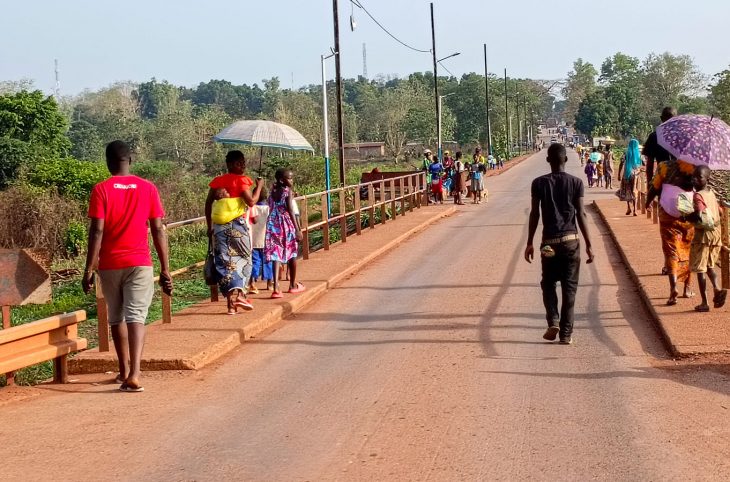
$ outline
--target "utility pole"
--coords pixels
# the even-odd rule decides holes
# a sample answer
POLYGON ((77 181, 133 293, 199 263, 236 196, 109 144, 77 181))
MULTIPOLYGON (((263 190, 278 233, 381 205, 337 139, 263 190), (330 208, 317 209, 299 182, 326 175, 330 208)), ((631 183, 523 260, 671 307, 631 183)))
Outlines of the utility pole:
POLYGON ((504 82, 505 104, 505 130, 507 135, 506 144, 506 152, 507 160, 511 159, 511 120, 509 114, 508 99, 509 95, 507 79, 507 70, 505 67, 504 72, 504 82))
POLYGON ((485 42, 484 47, 484 54, 485 76, 486 103, 487 135, 487 151, 488 155, 493 154, 492 149, 492 139, 490 111, 491 111, 490 101, 489 82, 488 62, 487 53, 487 46, 485 42))
POLYGON ((437 57, 436 48, 435 32, 434 9, 433 1, 430 4, 432 38, 432 54, 433 60, 434 82, 434 89, 436 108, 437 143, 438 141, 437 151, 439 162, 442 158, 441 147, 441 132, 440 119, 441 115, 440 108, 440 103, 438 87, 437 57))
POLYGON ((515 87, 515 103, 516 109, 515 111, 517 115, 517 147, 518 157, 522 152, 522 125, 520 122, 520 91, 519 87, 515 87))
POLYGON ((334 34, 335 65, 336 75, 336 97, 338 132, 338 148, 340 185, 344 187, 346 178, 344 152, 344 132, 342 106, 342 83, 340 54, 339 28, 338 0, 333 0, 334 34))
POLYGON ((364 42, 362 45, 363 66, 363 78, 367 80, 368 79, 367 60, 367 56, 366 45, 364 42))

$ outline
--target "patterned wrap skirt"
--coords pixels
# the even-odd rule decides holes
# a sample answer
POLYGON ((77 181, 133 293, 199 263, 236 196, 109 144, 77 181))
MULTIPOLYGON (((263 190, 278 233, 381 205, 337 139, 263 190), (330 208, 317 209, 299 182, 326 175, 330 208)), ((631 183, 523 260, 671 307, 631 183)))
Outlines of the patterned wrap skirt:
POLYGON ((226 224, 214 224, 214 255, 216 274, 219 287, 221 293, 227 295, 233 290, 238 289, 243 291, 251 275, 252 269, 252 260, 251 237, 249 227, 244 217, 239 217, 226 224))
POLYGON ((665 265, 669 274, 675 275, 679 282, 688 282, 690 278, 690 253, 691 245, 694 235, 694 227, 692 223, 669 215, 664 210, 660 208, 659 212, 660 232, 662 247, 665 258, 665 265))

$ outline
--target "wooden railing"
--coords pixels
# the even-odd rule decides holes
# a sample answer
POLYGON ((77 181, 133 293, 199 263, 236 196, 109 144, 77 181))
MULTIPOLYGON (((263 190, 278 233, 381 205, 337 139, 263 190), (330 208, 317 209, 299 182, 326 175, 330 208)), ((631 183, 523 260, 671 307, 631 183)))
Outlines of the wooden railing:
POLYGON ((332 243, 332 229, 335 229, 339 240, 344 243, 351 234, 361 235, 364 222, 367 229, 374 229, 377 224, 387 224, 389 212, 392 220, 428 203, 428 188, 425 173, 415 172, 404 176, 337 188, 295 198, 300 211, 300 221, 303 233, 302 256, 306 260, 314 249, 313 242, 315 235, 321 236, 321 248, 328 251, 332 243))
MULTIPOLYGON (((368 229, 374 229, 377 224, 386 224, 389 214, 393 220, 398 216, 405 216, 408 212, 427 204, 429 188, 426 184, 426 177, 424 172, 415 172, 396 178, 347 186, 295 198, 300 210, 300 220, 303 234, 302 255, 304 259, 308 259, 311 252, 321 249, 328 250, 337 240, 331 239, 334 234, 343 244, 351 234, 361 235, 364 220, 368 229), (367 192, 365 199, 361 199, 360 192, 367 192)), ((99 352, 110 351, 108 313, 100 282, 100 277, 96 275, 96 284, 95 288, 98 324, 99 352)), ((172 297, 162 293, 162 323, 172 323, 172 297)), ((205 216, 164 225, 168 231, 180 227, 205 223, 205 216)), ((206 261, 202 261, 171 272, 173 278, 190 270, 202 267, 206 261)), ((218 290, 216 285, 210 286, 211 301, 218 301, 218 290)))

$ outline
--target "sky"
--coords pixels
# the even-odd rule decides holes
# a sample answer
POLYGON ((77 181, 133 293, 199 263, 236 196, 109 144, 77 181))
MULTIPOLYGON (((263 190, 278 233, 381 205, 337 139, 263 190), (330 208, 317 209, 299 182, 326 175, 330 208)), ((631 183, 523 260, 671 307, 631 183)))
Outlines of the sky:
MULTIPOLYGON (((2 0, 0 39, 0 80, 34 79, 36 87, 51 93, 54 85, 54 58, 60 62, 61 94, 74 95, 85 89, 97 89, 118 81, 145 81, 153 78, 191 87, 214 78, 252 84, 277 75, 284 89, 321 82, 319 57, 333 46, 332 0, 175 0, 126 0, 120 3, 101 0, 2 0)), ((490 71, 501 74, 505 67, 514 78, 563 79, 578 56, 599 66, 605 58, 618 51, 642 58, 653 51, 691 55, 704 73, 712 75, 730 67, 730 0, 563 0, 552 2, 533 0, 438 0, 434 1, 438 58, 460 51, 460 55, 443 62, 454 75, 483 71, 483 44, 488 43, 490 71)), ((350 31, 350 15, 354 12, 349 0, 339 0, 342 68, 345 78, 363 74, 362 44, 366 43, 368 77, 401 75, 433 69, 430 54, 411 51, 389 37, 361 10, 354 7, 355 31, 350 31)), ((429 3, 423 0, 360 0, 373 16, 401 40, 423 51, 431 48, 429 3)), ((332 78, 334 64, 329 60, 328 77, 332 78)))

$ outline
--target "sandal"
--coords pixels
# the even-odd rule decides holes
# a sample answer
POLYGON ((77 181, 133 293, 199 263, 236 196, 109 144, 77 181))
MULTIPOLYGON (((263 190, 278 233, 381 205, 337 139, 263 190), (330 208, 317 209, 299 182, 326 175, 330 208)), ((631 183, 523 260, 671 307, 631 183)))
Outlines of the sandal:
POLYGON ((271 296, 271 299, 279 299, 283 298, 283 295, 281 291, 274 291, 271 296))
POLYGON ((236 310, 235 305, 231 297, 227 297, 227 315, 234 315, 236 314, 236 310))
POLYGON ((715 308, 721 308, 725 305, 728 293, 727 290, 723 289, 723 290, 718 291, 713 298, 713 304, 715 308))
POLYGON ((699 305, 694 308, 695 311, 705 313, 705 312, 709 312, 710 310, 709 306, 705 305, 699 305))
POLYGON ((250 286, 249 286, 247 291, 249 295, 250 294, 259 294, 259 290, 256 286, 252 285, 250 286))
POLYGON ((238 299, 234 302, 234 306, 237 308, 241 308, 245 311, 252 311, 254 308, 250 301, 244 297, 238 299))
POLYGON ((133 386, 129 384, 125 381, 121 386, 120 384, 119 390, 123 392, 143 392, 144 388, 140 386, 133 386))
POLYGON ((289 289, 287 293, 294 294, 305 292, 306 288, 302 283, 298 282, 297 282, 294 287, 289 289))

